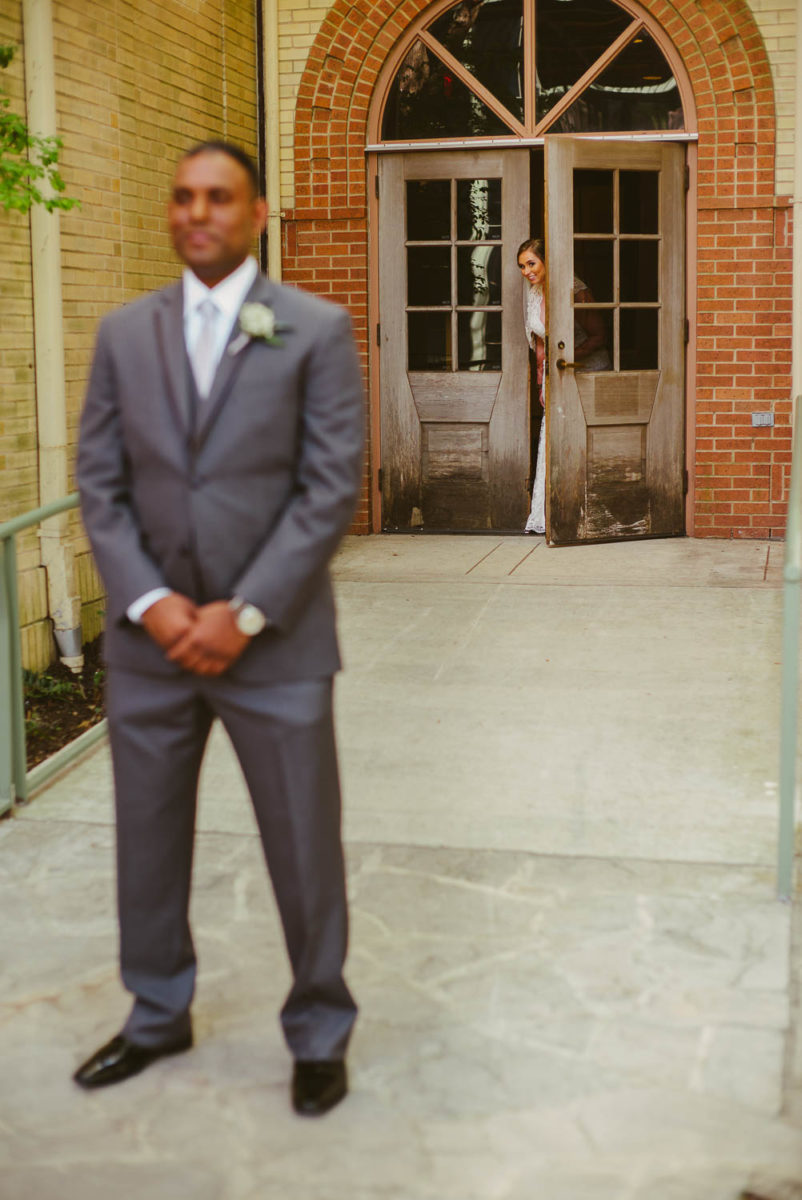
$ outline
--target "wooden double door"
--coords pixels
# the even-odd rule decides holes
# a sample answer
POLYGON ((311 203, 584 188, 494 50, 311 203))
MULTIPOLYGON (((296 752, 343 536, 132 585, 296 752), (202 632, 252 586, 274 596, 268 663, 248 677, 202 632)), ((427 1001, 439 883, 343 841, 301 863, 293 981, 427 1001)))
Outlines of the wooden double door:
MULTIPOLYGON (((516 261, 516 247, 530 235, 531 162, 526 148, 387 154, 379 159, 379 259, 382 528, 389 530, 522 530, 528 513, 534 468, 529 354, 523 331, 523 287, 516 261)), ((553 544, 684 533, 684 151, 678 144, 601 141, 557 135, 546 139, 544 188, 547 249, 546 323, 547 535, 553 544), (604 346, 591 371, 574 353, 589 329, 604 346)))

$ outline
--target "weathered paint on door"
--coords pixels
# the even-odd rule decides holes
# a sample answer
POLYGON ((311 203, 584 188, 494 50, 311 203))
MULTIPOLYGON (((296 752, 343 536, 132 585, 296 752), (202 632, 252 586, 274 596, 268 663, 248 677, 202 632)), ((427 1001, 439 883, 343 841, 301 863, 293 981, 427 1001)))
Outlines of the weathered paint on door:
POLYGON ((528 509, 529 441, 528 353, 522 330, 521 285, 514 252, 529 233, 529 154, 524 149, 382 155, 379 166, 380 260, 379 264, 381 409, 382 523, 384 529, 522 529, 528 509))
POLYGON ((682 534, 684 530, 684 154, 680 145, 585 140, 571 136, 546 138, 547 246, 547 535, 553 544, 682 534), (596 353, 592 370, 581 359, 581 342, 591 334, 602 339, 607 356, 596 353))

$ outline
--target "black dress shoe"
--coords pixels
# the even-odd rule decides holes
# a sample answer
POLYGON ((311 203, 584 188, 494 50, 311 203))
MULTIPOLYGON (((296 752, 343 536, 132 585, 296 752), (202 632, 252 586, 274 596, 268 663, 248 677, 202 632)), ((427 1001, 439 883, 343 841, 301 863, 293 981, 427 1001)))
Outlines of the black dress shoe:
POLYGON ((301 1115, 314 1116, 324 1114, 336 1105, 347 1094, 347 1077, 345 1063, 340 1060, 308 1060, 295 1062, 292 1086, 292 1101, 295 1111, 301 1115))
POLYGON ((77 1084, 86 1089, 98 1088, 123 1081, 139 1073, 158 1058, 188 1050, 193 1042, 191 1031, 186 1037, 176 1042, 157 1047, 145 1047, 134 1044, 120 1034, 93 1054, 76 1072, 73 1077, 77 1084))

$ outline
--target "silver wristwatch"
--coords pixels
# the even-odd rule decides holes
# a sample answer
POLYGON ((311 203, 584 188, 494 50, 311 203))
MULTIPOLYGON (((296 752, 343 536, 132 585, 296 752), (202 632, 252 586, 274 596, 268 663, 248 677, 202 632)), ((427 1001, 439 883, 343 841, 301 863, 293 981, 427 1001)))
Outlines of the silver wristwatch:
POLYGON ((253 637, 262 632, 268 623, 265 614, 254 605, 239 596, 234 596, 229 602, 229 606, 234 616, 238 630, 245 636, 253 637))

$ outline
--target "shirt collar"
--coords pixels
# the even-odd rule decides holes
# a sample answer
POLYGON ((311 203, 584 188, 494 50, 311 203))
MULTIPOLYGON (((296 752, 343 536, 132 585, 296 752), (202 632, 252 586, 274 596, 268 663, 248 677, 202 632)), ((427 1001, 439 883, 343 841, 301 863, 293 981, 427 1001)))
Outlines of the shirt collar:
POLYGON ((220 313, 233 321, 242 305, 258 273, 258 265, 254 257, 249 256, 231 273, 210 289, 186 266, 183 272, 183 297, 185 318, 194 313, 198 305, 208 298, 213 300, 220 313))

